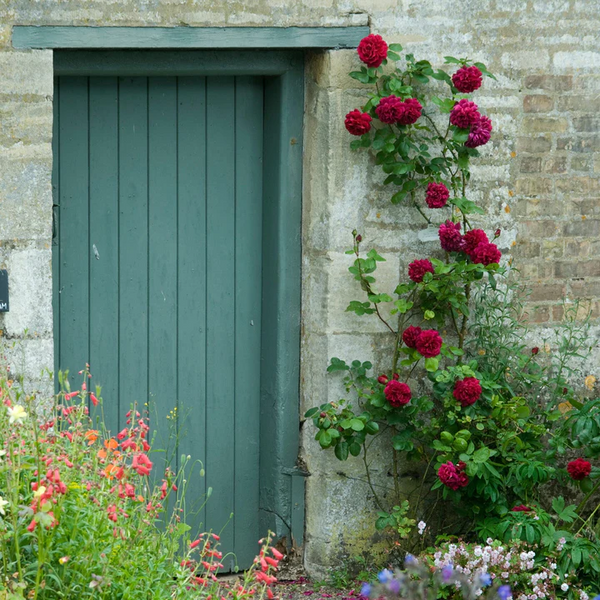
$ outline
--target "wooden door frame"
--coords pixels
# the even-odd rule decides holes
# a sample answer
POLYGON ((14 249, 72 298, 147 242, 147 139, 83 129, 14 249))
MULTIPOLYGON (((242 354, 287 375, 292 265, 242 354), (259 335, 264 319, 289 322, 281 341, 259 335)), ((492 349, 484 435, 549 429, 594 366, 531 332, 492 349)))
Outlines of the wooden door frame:
POLYGON ((265 94, 265 167, 263 207, 263 304, 261 374, 260 463, 260 528, 273 530, 277 536, 290 535, 299 546, 304 542, 304 474, 297 466, 299 448, 300 368, 302 151, 304 100, 304 50, 354 48, 370 32, 367 26, 335 27, 213 27, 107 27, 13 26, 12 47, 22 49, 54 49, 54 69, 55 75, 251 75, 264 75, 267 79, 265 94))
MULTIPOLYGON (((298 544, 302 542, 304 522, 304 487, 301 472, 296 468, 299 446, 299 418, 301 258, 302 137, 304 102, 304 55, 297 51, 214 51, 210 50, 142 51, 65 51, 54 52, 54 72, 56 76, 74 75, 89 76, 265 75, 263 193, 263 274, 261 352, 259 505, 261 531, 272 530, 280 537, 292 535, 298 544)), ((59 295, 55 281, 55 299, 59 295)))

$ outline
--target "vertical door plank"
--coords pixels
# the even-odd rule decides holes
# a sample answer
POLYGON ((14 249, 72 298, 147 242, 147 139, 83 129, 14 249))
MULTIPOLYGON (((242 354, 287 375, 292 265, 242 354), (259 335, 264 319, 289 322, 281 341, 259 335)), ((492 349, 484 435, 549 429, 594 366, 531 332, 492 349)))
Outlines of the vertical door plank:
MULTIPOLYGON (((235 300, 234 296, 235 278, 235 228, 232 216, 235 212, 235 194, 233 173, 235 156, 234 123, 234 77, 215 77, 207 79, 207 237, 207 378, 206 392, 207 412, 207 449, 206 464, 207 484, 213 488, 213 493, 207 504, 207 523, 214 528, 224 527, 234 509, 234 479, 233 466, 235 450, 234 428, 235 368, 234 352, 235 344, 235 300)), ((222 535, 223 548, 233 548, 233 527, 229 522, 222 535)))
POLYGON ((53 309, 54 329, 54 367, 55 389, 58 392, 58 373, 60 366, 60 238, 60 212, 60 194, 59 190, 60 168, 60 124, 60 78, 56 77, 54 84, 53 111, 53 135, 52 139, 53 161, 52 175, 53 209, 52 256, 53 309))
POLYGON ((263 79, 258 77, 236 77, 235 152, 235 182, 236 188, 235 233, 235 253, 236 257, 235 274, 235 386, 236 390, 234 416, 235 454, 234 459, 235 481, 235 502, 234 513, 236 554, 241 565, 251 564, 259 535, 258 527, 259 499, 258 485, 259 477, 260 371, 262 247, 262 197, 263 79))
POLYGON ((148 215, 147 78, 135 77, 119 79, 119 216, 119 296, 120 300, 119 313, 119 403, 122 420, 131 403, 136 402, 141 410, 148 399, 148 215))
POLYGON ((78 373, 88 361, 89 309, 88 269, 89 265, 88 214, 88 174, 88 77, 64 77, 61 82, 60 115, 60 145, 61 167, 59 187, 60 191, 60 218, 61 222, 60 237, 61 254, 60 275, 60 354, 59 365, 61 369, 70 369, 69 378, 72 389, 78 388, 83 380, 78 373))
POLYGON ((187 472, 187 486, 186 509, 195 533, 201 525, 206 526, 206 510, 203 506, 206 492, 206 477, 201 476, 201 469, 206 461, 206 299, 207 292, 206 277, 206 152, 206 79, 198 77, 179 77, 178 82, 178 184, 179 188, 178 229, 178 366, 180 441, 180 454, 189 455, 192 461, 187 472))
MULTIPOLYGON (((118 81, 116 77, 91 77, 89 83, 90 101, 90 253, 90 364, 92 375, 92 390, 96 384, 102 386, 103 410, 106 425, 112 434, 116 434, 120 419, 118 401, 119 367, 118 361, 119 325, 119 269, 118 258, 119 248, 118 225, 119 180, 118 147, 118 81)), ((92 415, 99 414, 101 410, 91 407, 92 415)))
POLYGON ((151 427, 156 432, 154 446, 166 452, 162 455, 154 455, 155 480, 159 481, 168 463, 177 471, 176 425, 177 381, 177 215, 177 98, 176 79, 172 77, 150 77, 148 83, 148 101, 149 145, 148 149, 149 181, 149 297, 149 335, 148 339, 149 365, 149 406, 151 427))

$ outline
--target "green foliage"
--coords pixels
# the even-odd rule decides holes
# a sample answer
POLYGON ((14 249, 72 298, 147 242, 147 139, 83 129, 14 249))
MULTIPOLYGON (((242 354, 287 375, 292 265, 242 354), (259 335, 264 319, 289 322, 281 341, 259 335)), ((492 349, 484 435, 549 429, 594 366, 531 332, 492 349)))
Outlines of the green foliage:
MULTIPOLYGON (((187 480, 203 475, 202 466, 184 455, 180 459, 181 469, 176 473, 165 466, 159 450, 152 452, 146 437, 150 430, 146 418, 133 408, 128 415, 127 425, 115 438, 108 435, 101 421, 94 427, 87 405, 102 405, 99 389, 91 394, 87 388, 90 373, 83 371, 81 389, 60 391, 51 409, 37 417, 36 397, 25 395, 23 383, 0 379, 0 489, 0 597, 10 600, 29 598, 38 600, 101 598, 108 600, 166 600, 172 598, 206 598, 217 594, 227 600, 245 600, 265 597, 276 563, 255 564, 243 577, 240 586, 230 587, 219 583, 213 575, 222 568, 218 534, 194 533, 186 522, 186 510, 199 499, 186 498, 187 480)), ((270 549, 270 534, 264 541, 261 556, 270 549)), ((68 378, 61 372, 59 381, 68 385, 68 378)))
MULTIPOLYGON (((378 507, 377 529, 390 531, 406 550, 419 545, 408 532, 417 520, 437 520, 444 531, 470 540, 487 537, 538 546, 548 557, 560 544, 573 550, 567 560, 561 552, 558 569, 562 577, 572 568, 584 582, 594 581, 596 561, 586 557, 600 553, 598 508, 590 512, 586 505, 600 485, 600 469, 594 467, 589 475, 574 482, 565 471, 566 455, 571 449, 590 458, 600 457, 600 401, 578 398, 576 381, 583 382, 581 363, 590 353, 588 320, 578 318, 579 306, 565 306, 565 319, 548 340, 527 326, 523 305, 526 294, 519 283, 518 271, 464 251, 467 236, 452 251, 440 252, 424 261, 428 268, 399 282, 393 292, 377 289, 376 270, 383 258, 375 248, 366 248, 361 235, 354 230, 349 271, 365 296, 350 301, 347 310, 361 316, 379 319, 383 330, 390 333, 388 362, 374 370, 370 363, 332 359, 328 372, 342 371, 346 398, 309 410, 321 448, 332 448, 338 460, 362 457, 373 500, 378 507), (389 449, 393 487, 384 497, 373 484, 368 457, 373 440, 383 437, 389 449), (569 485, 585 494, 579 506, 567 505, 561 496, 548 501, 540 489, 550 483, 556 486, 569 485), (421 480, 407 498, 400 483, 401 463, 412 463, 421 480), (434 348, 402 336, 410 324, 427 331, 434 348), (423 379, 417 393, 406 386, 418 376, 423 379), (432 328, 444 333, 439 345, 433 340, 432 328)), ((477 149, 465 146, 470 131, 450 124, 448 115, 459 100, 470 97, 457 91, 449 74, 407 53, 402 67, 363 69, 350 76, 371 86, 364 109, 373 119, 371 130, 351 145, 370 150, 386 176, 385 184, 392 186, 391 205, 409 201, 430 224, 430 213, 425 213, 419 204, 429 183, 444 183, 449 191, 450 218, 461 223, 460 236, 474 229, 469 219, 486 214, 468 195, 471 162, 479 156, 477 149), (382 97, 416 98, 423 107, 421 117, 411 125, 387 125, 378 120, 376 109, 382 97)), ((446 57, 446 65, 471 66, 471 60, 446 57)), ((481 63, 474 63, 486 77, 493 77, 481 63)), ((470 235, 497 239, 478 230, 470 235)))

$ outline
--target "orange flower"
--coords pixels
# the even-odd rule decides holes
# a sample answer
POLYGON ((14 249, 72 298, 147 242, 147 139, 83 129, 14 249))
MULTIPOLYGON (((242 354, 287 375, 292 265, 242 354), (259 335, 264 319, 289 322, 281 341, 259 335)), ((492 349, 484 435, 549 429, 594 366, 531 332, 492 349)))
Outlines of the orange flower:
POLYGON ((84 435, 85 439, 88 441, 88 445, 92 445, 98 438, 98 431, 96 430, 88 430, 84 435))
POLYGON ((115 478, 119 480, 123 477, 124 473, 123 468, 111 462, 103 471, 104 474, 109 480, 115 478))
POLYGON ((113 438, 104 441, 104 446, 109 450, 115 450, 118 446, 118 442, 113 438))

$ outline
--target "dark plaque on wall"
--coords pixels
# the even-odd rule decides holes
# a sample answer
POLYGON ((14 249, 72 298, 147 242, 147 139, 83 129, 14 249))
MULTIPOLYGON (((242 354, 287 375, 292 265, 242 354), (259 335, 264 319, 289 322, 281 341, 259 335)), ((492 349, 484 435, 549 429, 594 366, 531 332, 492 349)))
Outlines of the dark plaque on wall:
POLYGON ((0 270, 0 312, 9 312, 9 295, 8 278, 8 274, 7 270, 0 270))

